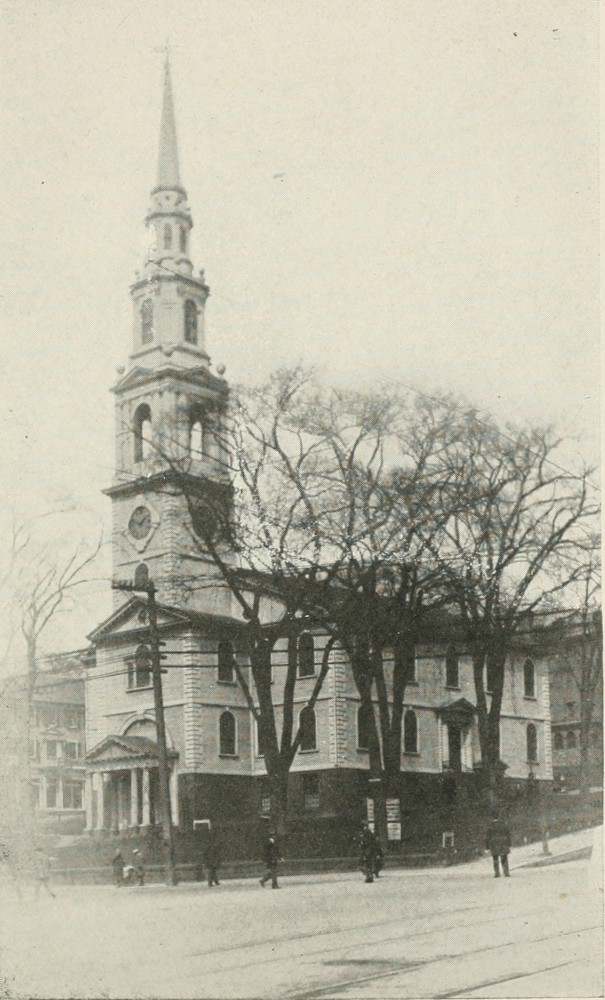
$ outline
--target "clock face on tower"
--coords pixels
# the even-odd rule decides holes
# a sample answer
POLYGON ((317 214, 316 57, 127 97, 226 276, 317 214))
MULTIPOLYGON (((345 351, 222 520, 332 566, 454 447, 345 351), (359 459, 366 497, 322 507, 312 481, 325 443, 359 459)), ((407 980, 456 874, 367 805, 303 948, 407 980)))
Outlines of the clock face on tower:
POLYGON ((152 525, 151 518, 151 514, 148 508, 144 506, 138 506, 133 512, 129 521, 128 528, 131 535, 136 539, 142 539, 146 537, 150 531, 152 525))

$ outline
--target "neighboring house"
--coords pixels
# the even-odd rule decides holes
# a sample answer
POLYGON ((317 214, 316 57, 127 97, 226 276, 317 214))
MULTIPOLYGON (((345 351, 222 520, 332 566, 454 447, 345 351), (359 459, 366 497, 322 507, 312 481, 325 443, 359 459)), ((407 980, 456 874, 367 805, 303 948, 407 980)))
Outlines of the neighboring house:
POLYGON ((77 833, 85 827, 84 797, 85 775, 85 664, 87 651, 83 650, 40 658, 33 688, 27 675, 14 675, 3 682, 0 704, 0 724, 2 735, 2 768, 0 772, 5 803, 4 816, 11 828, 16 829, 33 822, 40 831, 77 833))
POLYGON ((32 799, 40 820, 46 828, 74 832, 82 830, 85 824, 84 800, 85 766, 85 676, 87 650, 45 658, 41 661, 30 703, 29 737, 30 778, 32 799))
MULTIPOLYGON (((269 789, 254 720, 235 676, 232 662, 243 626, 241 611, 212 564, 193 543, 186 502, 177 490, 165 489, 171 474, 150 443, 168 440, 190 459, 188 482, 192 494, 210 489, 229 495, 228 469, 219 431, 226 416, 228 383, 211 373, 204 343, 204 308, 209 291, 202 272, 195 278, 189 255, 190 211, 179 173, 170 77, 167 65, 161 126, 159 168, 147 220, 156 233, 149 260, 133 285, 134 340, 129 367, 116 386, 116 474, 107 493, 112 500, 114 578, 130 581, 143 563, 158 587, 158 625, 167 658, 163 684, 173 822, 185 834, 208 820, 219 827, 232 855, 247 855, 251 835, 271 813, 269 789)), ((93 833, 138 833, 155 827, 159 814, 158 756, 146 601, 116 592, 115 612, 89 635, 96 652, 87 669, 87 829, 93 833)), ((388 804, 389 834, 394 846, 410 850, 424 835, 439 843, 452 822, 452 801, 472 787, 480 760, 472 669, 467 651, 427 628, 406 690, 400 796, 388 804)), ((341 649, 331 652, 331 667, 314 709, 305 714, 302 744, 292 766, 289 799, 299 851, 323 853, 343 851, 362 814, 371 817, 373 789, 369 778, 367 729, 349 664, 341 649)), ((549 673, 543 658, 518 654, 509 663, 502 706, 501 755, 509 778, 551 780, 549 673)), ((320 665, 327 637, 312 629, 298 638, 297 713, 304 708, 320 665)), ((275 646, 272 660, 278 721, 287 650, 285 638, 275 646)))
POLYGON ((602 631, 599 613, 584 620, 580 613, 562 620, 551 627, 555 634, 555 642, 547 641, 552 650, 550 658, 551 712, 552 723, 553 773, 557 790, 575 790, 582 784, 582 758, 584 754, 585 783, 588 788, 603 788, 603 686, 602 663, 602 631))

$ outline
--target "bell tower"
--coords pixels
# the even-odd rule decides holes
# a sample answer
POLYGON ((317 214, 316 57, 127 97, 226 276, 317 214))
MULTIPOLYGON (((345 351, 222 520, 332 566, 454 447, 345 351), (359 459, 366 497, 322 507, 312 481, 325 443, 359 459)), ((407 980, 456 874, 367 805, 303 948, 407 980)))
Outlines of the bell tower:
POLYGON ((137 566, 144 561, 156 585, 159 602, 224 614, 226 596, 215 565, 205 552, 191 519, 191 501, 197 502, 198 517, 211 516, 217 504, 230 505, 230 483, 224 434, 227 424, 228 385, 224 379, 210 372, 210 359, 205 349, 205 308, 209 293, 202 270, 196 276, 190 258, 190 233, 194 222, 180 175, 170 64, 166 59, 160 128, 157 181, 151 192, 146 221, 150 237, 150 248, 142 271, 137 273, 130 290, 133 312, 132 348, 128 367, 115 386, 116 443, 114 484, 106 491, 113 503, 113 577, 132 579, 137 566))

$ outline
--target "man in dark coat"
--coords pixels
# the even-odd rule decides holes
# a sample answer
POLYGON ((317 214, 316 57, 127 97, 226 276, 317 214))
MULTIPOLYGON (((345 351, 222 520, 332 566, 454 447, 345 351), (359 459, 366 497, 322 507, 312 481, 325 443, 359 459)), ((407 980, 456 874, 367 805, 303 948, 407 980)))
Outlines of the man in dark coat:
POLYGON ((376 855, 377 857, 377 844, 375 835, 371 830, 368 824, 364 822, 362 826, 360 840, 360 867, 365 876, 365 883, 373 883, 376 855))
POLYGON ((277 880, 277 872, 278 864, 282 859, 276 837, 273 833, 268 838, 264 846, 263 856, 266 867, 265 874, 261 877, 260 883, 263 887, 267 881, 271 879, 273 889, 279 888, 277 880))
POLYGON ((114 855, 112 863, 115 884, 119 887, 123 884, 124 870, 124 860, 121 851, 117 850, 114 855))
POLYGON ((378 878, 384 866, 384 852, 379 838, 375 834, 375 845, 373 869, 374 877, 378 878))
POLYGON ((486 850, 490 851, 493 859, 494 877, 500 877, 499 862, 501 862, 505 878, 510 876, 508 861, 508 856, 510 852, 511 840, 510 831, 508 827, 498 815, 494 815, 486 833, 486 850))
POLYGON ((204 854, 204 859, 208 875, 208 887, 220 885, 217 874, 221 859, 219 846, 215 834, 210 832, 205 843, 204 854))

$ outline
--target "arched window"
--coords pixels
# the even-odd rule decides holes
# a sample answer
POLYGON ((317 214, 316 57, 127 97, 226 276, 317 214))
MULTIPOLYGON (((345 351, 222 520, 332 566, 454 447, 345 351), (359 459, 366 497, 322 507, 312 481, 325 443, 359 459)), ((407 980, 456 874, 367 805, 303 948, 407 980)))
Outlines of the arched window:
POLYGON ((234 652, 232 640, 221 640, 218 644, 218 681, 222 683, 234 683, 234 652))
POLYGON ((310 632, 303 632, 298 639, 297 654, 298 652, 298 674, 299 678, 314 676, 315 672, 314 638, 310 632))
POLYGON ((575 749, 577 746, 577 741, 576 732, 573 730, 569 730, 567 733, 567 749, 575 749))
POLYGON ((187 249, 187 231, 185 227, 181 225, 180 230, 180 252, 185 253, 187 249))
POLYGON ((185 325, 184 335, 185 341, 193 344, 197 343, 198 313, 196 304, 192 299, 187 299, 184 305, 184 327, 185 325))
POLYGON ((139 406, 135 412, 134 421, 134 462, 140 462, 149 456, 151 449, 151 412, 149 406, 144 403, 139 406))
POLYGON ((219 726, 219 753, 223 756, 236 756, 236 721, 234 715, 229 711, 225 711, 220 715, 219 726))
POLYGON ((170 224, 166 223, 164 227, 164 248, 169 250, 172 246, 172 228, 170 224))
POLYGON ((564 742, 563 733, 558 730, 554 732, 553 739, 553 745, 555 750, 564 750, 564 742))
POLYGON ((527 749, 527 756, 528 762, 533 763, 537 762, 538 758, 537 747, 537 731, 536 726, 532 723, 527 725, 526 735, 527 749))
POLYGON ((357 715, 357 747, 359 750, 368 751, 370 746, 371 728, 371 714, 372 710, 369 706, 361 705, 358 710, 357 715))
POLYGON ((524 693, 525 697, 534 698, 535 696, 535 671, 533 661, 529 658, 524 661, 524 693))
POLYGON ((198 460, 203 456, 203 427, 201 419, 198 417, 194 417, 190 426, 190 437, 189 448, 191 457, 198 460))
POLYGON ((142 304, 141 309, 141 343, 146 344, 152 342, 153 338, 153 320, 154 316, 153 303, 151 299, 145 299, 142 304))
POLYGON ((446 686, 452 688, 459 688, 459 666, 458 657, 454 646, 450 645, 447 649, 445 662, 446 670, 446 686))
POLYGON ((128 675, 128 685, 130 689, 137 688, 145 688, 151 686, 151 659, 149 647, 146 645, 140 645, 135 652, 134 661, 129 662, 128 675))
POLYGON ((416 714, 413 710, 409 709, 405 712, 404 719, 404 752, 414 754, 418 752, 418 727, 416 714))
POLYGON ((301 740, 300 747, 301 751, 311 751, 316 750, 317 746, 316 737, 316 719, 314 710, 307 706, 301 712, 299 718, 299 722, 301 729, 301 740))

